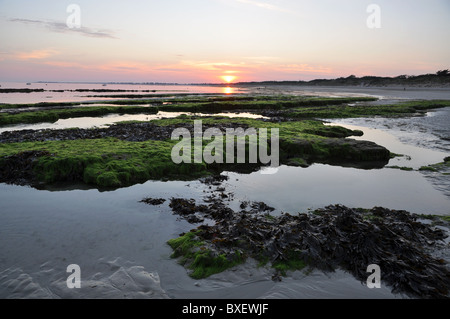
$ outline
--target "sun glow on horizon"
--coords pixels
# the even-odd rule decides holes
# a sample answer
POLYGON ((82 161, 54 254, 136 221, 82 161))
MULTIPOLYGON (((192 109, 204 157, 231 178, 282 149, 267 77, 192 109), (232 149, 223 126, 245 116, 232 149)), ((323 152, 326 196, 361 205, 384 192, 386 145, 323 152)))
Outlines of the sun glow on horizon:
POLYGON ((237 77, 235 76, 229 75, 225 75, 220 77, 227 83, 230 83, 234 81, 237 77))

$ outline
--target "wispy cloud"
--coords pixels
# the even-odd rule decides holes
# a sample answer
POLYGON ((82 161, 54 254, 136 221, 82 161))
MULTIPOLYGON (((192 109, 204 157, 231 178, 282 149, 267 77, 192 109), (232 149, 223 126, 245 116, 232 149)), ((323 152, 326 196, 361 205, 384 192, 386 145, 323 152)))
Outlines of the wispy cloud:
POLYGON ((11 52, 0 52, 0 61, 3 60, 18 60, 23 61, 42 60, 60 54, 60 52, 54 49, 50 48, 48 49, 38 49, 29 51, 11 52))
POLYGON ((35 50, 27 52, 20 52, 15 54, 14 56, 16 59, 23 60, 31 60, 44 59, 55 55, 59 53, 59 52, 53 49, 44 49, 40 50, 35 50))
POLYGON ((46 21, 27 19, 22 19, 16 18, 14 19, 9 19, 9 21, 43 27, 53 32, 62 33, 70 33, 79 34, 83 36, 93 37, 98 38, 108 38, 115 39, 116 37, 112 31, 108 30, 98 30, 86 27, 76 28, 69 28, 66 23, 54 21, 46 21))

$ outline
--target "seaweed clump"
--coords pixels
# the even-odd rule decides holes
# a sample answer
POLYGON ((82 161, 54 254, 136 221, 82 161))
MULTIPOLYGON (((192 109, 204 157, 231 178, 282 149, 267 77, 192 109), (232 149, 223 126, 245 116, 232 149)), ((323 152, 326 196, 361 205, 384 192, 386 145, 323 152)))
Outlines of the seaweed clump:
POLYGON ((208 264, 214 265, 213 258, 220 258, 224 263, 220 269, 224 270, 250 257, 256 259, 262 264, 270 263, 275 270, 273 278, 279 280, 290 269, 314 268, 327 272, 332 272, 339 268, 348 272, 363 283, 368 279, 367 267, 371 264, 378 264, 382 272, 382 282, 391 287, 393 293, 405 294, 415 298, 449 298, 450 280, 450 272, 445 260, 433 257, 433 252, 446 248, 444 240, 447 236, 445 231, 419 221, 419 216, 405 211, 376 207, 369 209, 355 209, 340 205, 331 205, 313 212, 294 215, 283 213, 278 216, 269 215, 267 208, 255 209, 258 205, 241 205, 241 208, 254 207, 249 210, 233 211, 218 198, 206 205, 196 205, 194 200, 172 199, 171 206, 174 212, 194 223, 202 222, 201 216, 215 220, 215 225, 201 225, 187 234, 182 234, 180 238, 195 240, 188 249, 180 250, 173 240, 168 242, 176 252, 173 257, 182 257, 182 263, 198 275, 219 272, 195 271, 198 254, 212 256, 208 264))

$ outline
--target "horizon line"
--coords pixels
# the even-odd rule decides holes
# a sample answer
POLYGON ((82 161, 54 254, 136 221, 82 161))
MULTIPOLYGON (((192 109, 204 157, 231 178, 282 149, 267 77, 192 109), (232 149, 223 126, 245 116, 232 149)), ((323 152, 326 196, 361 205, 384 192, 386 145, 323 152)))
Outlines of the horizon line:
POLYGON ((427 73, 415 75, 409 75, 405 74, 394 76, 363 75, 359 77, 354 75, 350 75, 346 77, 343 76, 334 78, 318 78, 310 80, 271 80, 249 81, 232 82, 228 83, 224 82, 192 82, 188 83, 176 82, 166 82, 150 81, 146 82, 122 81, 41 81, 10 81, 4 80, 0 82, 21 83, 23 82, 28 83, 63 83, 86 84, 120 84, 143 85, 233 85, 240 84, 263 83, 269 82, 274 83, 290 82, 303 83, 308 83, 316 81, 331 81, 341 79, 353 79, 374 78, 393 79, 402 77, 406 77, 406 80, 408 77, 431 76, 438 76, 437 72, 445 71, 449 71, 448 69, 446 70, 440 70, 434 73, 427 73))
MULTIPOLYGON (((139 85, 137 84, 154 85, 234 85, 239 84, 258 83, 273 82, 271 83, 284 82, 288 82, 307 83, 317 81, 331 81, 341 79, 352 79, 375 78, 393 79, 401 77, 406 76, 406 80, 408 77, 431 76, 437 76, 437 72, 433 73, 426 73, 422 74, 414 75, 403 74, 395 76, 364 75, 359 77, 354 75, 350 75, 346 77, 340 77, 327 79, 325 78, 318 78, 310 80, 271 80, 249 81, 232 82, 228 83, 224 82, 191 82, 187 83, 179 82, 166 82, 150 81, 146 82, 122 81, 41 81, 10 81, 4 80, 0 82, 20 83, 24 82, 29 83, 65 83, 88 84, 132 84, 139 85)), ((444 70, 438 70, 441 71, 446 71, 444 70)))

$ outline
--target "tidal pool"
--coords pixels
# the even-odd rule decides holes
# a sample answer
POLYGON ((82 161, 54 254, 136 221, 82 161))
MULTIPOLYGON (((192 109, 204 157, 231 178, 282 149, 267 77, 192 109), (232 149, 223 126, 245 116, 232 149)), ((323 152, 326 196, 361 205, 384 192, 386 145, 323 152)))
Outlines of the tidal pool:
MULTIPOLYGON (((386 286, 379 290, 370 290, 345 272, 326 274, 316 271, 308 275, 298 272, 278 283, 271 280, 271 270, 265 267, 259 268, 251 260, 246 264, 203 280, 195 280, 189 277, 185 269, 169 256, 172 252, 166 241, 196 227, 173 215, 167 201, 159 206, 151 206, 138 202, 145 197, 164 198, 179 197, 194 198, 200 203, 209 190, 207 186, 197 181, 185 182, 169 182, 149 181, 147 183, 113 191, 101 192, 95 189, 41 190, 18 186, 0 184, 0 200, 2 207, 0 218, 0 240, 2 253, 0 260, 0 297, 31 298, 124 298, 256 298, 260 297, 277 298, 325 298, 329 297, 358 298, 396 298, 386 286), (65 282, 68 277, 67 265, 78 264, 81 270, 82 289, 68 289, 65 282)), ((303 211, 308 207, 327 205, 335 200, 349 205, 366 206, 372 203, 365 198, 356 199, 362 192, 350 194, 346 192, 362 185, 357 182, 351 182, 347 169, 335 167, 326 168, 319 165, 307 169, 281 167, 278 173, 268 178, 258 172, 248 175, 229 173, 229 180, 223 186, 234 194, 229 206, 237 205, 241 200, 263 200, 281 210, 292 212, 303 211), (348 177, 340 183, 347 183, 347 187, 336 192, 331 185, 321 184, 340 175, 348 177), (320 171, 321 176, 324 168, 326 172, 337 171, 332 175, 308 184, 306 178, 320 171), (288 174, 292 177, 284 182, 288 174), (305 179, 297 179, 302 174, 305 179)), ((368 196, 376 204, 380 191, 374 193, 367 189, 368 196)), ((396 203, 401 206, 413 197, 403 198, 400 193, 396 203)), ((362 184, 374 182, 374 179, 361 179, 362 184)), ((381 203, 395 202, 395 198, 390 198, 381 203)), ((387 182, 381 178, 379 188, 387 182)))

